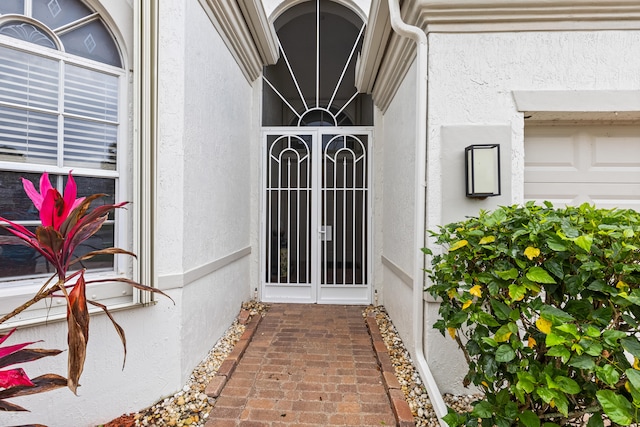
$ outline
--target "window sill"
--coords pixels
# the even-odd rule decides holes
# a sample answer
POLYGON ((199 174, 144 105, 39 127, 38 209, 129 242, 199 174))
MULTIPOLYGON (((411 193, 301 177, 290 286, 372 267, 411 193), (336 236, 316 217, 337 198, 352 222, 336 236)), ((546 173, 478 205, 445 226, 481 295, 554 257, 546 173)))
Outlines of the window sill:
MULTIPOLYGON (((89 283, 86 290, 87 299, 98 302, 108 307, 109 311, 116 311, 144 306, 138 297, 139 291, 127 284, 117 282, 89 283)), ((0 332, 16 327, 43 325, 66 319, 66 303, 63 297, 49 298, 42 300, 0 325, 0 332)), ((31 299, 42 286, 46 279, 31 279, 23 281, 7 282, 0 289, 0 316, 9 313, 31 299)), ((86 280, 114 278, 114 273, 110 271, 91 273, 86 276, 86 280)), ((90 314, 104 312, 100 308, 89 305, 90 314)))
MULTIPOLYGON (((20 328, 47 325, 67 320, 66 319, 66 309, 62 312, 50 313, 44 316, 31 311, 27 311, 27 316, 24 316, 19 319, 16 317, 11 319, 0 325, 0 333, 3 333, 14 328, 20 328)), ((129 302, 105 301, 99 303, 106 305, 110 313, 144 307, 149 305, 153 305, 153 302, 147 305, 133 301, 129 298, 129 302)), ((103 310, 97 307, 89 306, 89 312, 91 316, 98 314, 104 314, 103 310)))

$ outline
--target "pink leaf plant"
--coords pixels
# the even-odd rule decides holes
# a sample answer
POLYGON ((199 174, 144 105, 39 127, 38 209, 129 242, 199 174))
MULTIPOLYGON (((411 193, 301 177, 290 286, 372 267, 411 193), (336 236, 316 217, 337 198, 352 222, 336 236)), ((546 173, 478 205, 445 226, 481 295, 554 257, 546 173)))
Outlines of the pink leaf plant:
MULTIPOLYGON (((33 379, 29 378, 22 368, 13 368, 0 371, 0 405, 0 411, 27 411, 22 407, 6 401, 5 399, 13 397, 38 393, 47 391, 66 386, 67 384, 67 379, 58 375, 52 374, 45 374, 33 379)), ((9 346, 0 347, 0 368, 3 368, 20 363, 30 362, 48 356, 54 356, 62 352, 58 350, 36 349, 26 349, 35 342, 26 342, 9 346)), ((0 335, 0 344, 2 344, 15 332, 15 328, 4 335, 0 335)))
MULTIPOLYGON (((95 200, 105 196, 104 194, 95 194, 85 198, 77 198, 77 186, 70 172, 62 195, 51 184, 47 173, 42 174, 38 191, 30 181, 22 178, 24 190, 39 212, 41 225, 36 228, 35 233, 23 226, 0 216, 0 225, 13 235, 0 240, 0 244, 23 244, 31 247, 42 255, 56 270, 55 274, 45 285, 36 296, 12 312, 0 319, 0 324, 14 316, 38 301, 49 296, 65 297, 67 304, 67 312, 69 355, 68 386, 75 394, 85 361, 89 327, 88 303, 101 308, 109 317, 122 341, 126 357, 126 342, 123 329, 114 320, 106 306, 86 299, 86 284, 104 281, 104 280, 85 281, 84 269, 68 274, 69 268, 75 263, 100 255, 126 254, 135 257, 132 252, 113 247, 96 250, 78 257, 73 254, 78 246, 97 233, 108 218, 108 213, 113 210, 125 206, 127 202, 100 205, 89 210, 90 204, 95 200), (58 281, 49 287, 50 282, 57 275, 58 281), (75 283, 70 283, 75 278, 75 283)), ((124 282, 138 289, 165 294, 157 289, 123 278, 117 278, 108 281, 124 282)))

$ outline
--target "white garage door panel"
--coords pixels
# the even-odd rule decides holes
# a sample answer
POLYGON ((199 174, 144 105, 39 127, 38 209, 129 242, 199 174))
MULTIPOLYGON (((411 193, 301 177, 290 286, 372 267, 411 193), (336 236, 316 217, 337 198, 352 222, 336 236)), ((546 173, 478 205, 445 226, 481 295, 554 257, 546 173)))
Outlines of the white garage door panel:
POLYGON ((579 205, 586 202, 595 204, 600 207, 607 208, 619 207, 620 208, 631 208, 640 210, 640 185, 623 184, 604 184, 600 183, 596 184, 584 183, 525 183, 525 193, 527 200, 547 200, 558 206, 571 205, 579 205))
POLYGON ((604 208, 615 207, 640 209, 640 126, 634 125, 574 125, 528 126, 525 130, 525 181, 524 192, 526 200, 548 200, 559 206, 568 204, 575 205, 588 202, 604 208))

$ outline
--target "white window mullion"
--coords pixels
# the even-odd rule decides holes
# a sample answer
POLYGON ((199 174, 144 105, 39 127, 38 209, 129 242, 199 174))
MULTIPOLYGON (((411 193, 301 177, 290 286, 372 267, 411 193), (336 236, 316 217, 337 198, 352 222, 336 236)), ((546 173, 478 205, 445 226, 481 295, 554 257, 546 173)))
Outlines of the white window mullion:
POLYGON ((58 144, 57 167, 64 167, 64 158, 63 160, 64 152, 64 94, 65 80, 64 69, 65 65, 64 61, 60 61, 59 70, 59 81, 58 104, 58 144))

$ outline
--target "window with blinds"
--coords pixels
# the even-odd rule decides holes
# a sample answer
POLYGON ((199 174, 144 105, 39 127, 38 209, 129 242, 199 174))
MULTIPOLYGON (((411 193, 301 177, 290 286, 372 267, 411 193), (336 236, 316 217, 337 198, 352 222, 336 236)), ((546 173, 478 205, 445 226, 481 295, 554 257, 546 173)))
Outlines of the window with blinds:
MULTIPOLYGON (((119 49, 108 29, 98 15, 79 0, 26 0, 16 1, 0 0, 0 215, 32 229, 39 224, 38 213, 24 193, 20 179, 24 177, 38 186, 41 172, 48 172, 52 182, 62 193, 68 173, 72 169, 78 188, 78 197, 99 193, 108 194, 103 203, 120 202, 119 191, 123 184, 119 166, 119 145, 122 133, 121 125, 122 83, 124 76, 119 49), (25 21, 16 20, 16 14, 25 15, 25 21), (3 20, 3 14, 11 14, 10 19, 3 20)), ((19 279, 51 274, 51 269, 37 252, 23 245, 0 245, 0 288, 19 279)), ((76 251, 76 255, 102 248, 117 246, 127 227, 118 223, 113 213, 101 230, 76 251)), ((113 256, 94 257, 80 266, 95 271, 113 271, 116 267, 113 256)), ((0 229, 0 235, 7 233, 0 229)))

